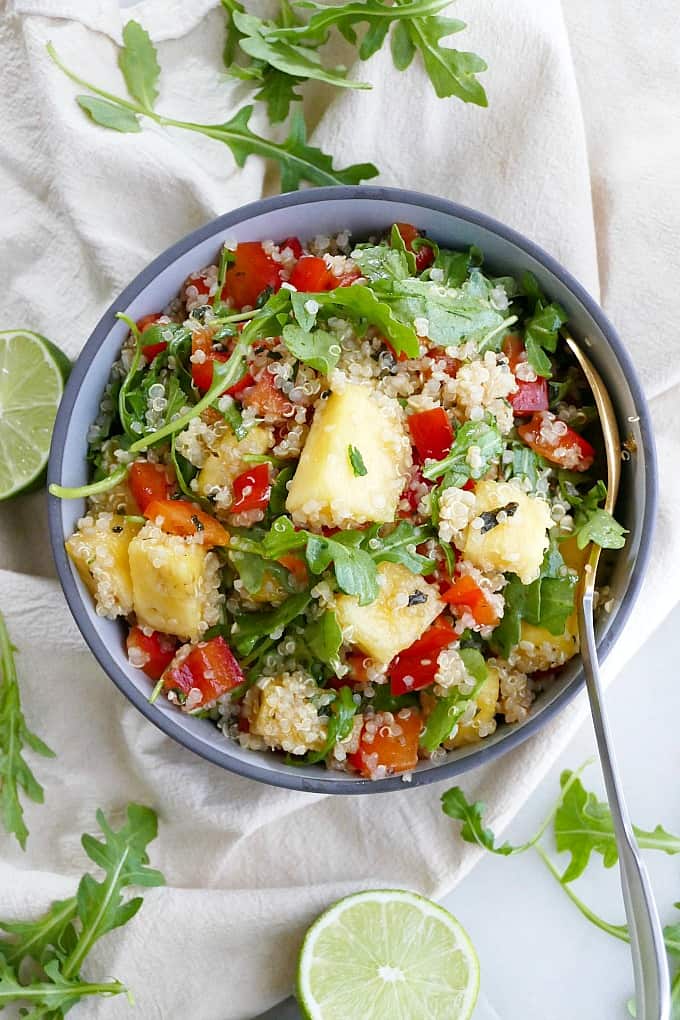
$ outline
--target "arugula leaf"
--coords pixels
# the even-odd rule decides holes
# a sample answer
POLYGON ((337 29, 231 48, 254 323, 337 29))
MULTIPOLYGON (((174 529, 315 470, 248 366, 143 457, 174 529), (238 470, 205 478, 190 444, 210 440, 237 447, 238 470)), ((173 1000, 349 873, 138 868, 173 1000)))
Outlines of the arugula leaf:
POLYGON ((535 491, 538 481, 540 471, 548 467, 547 462, 523 442, 511 441, 505 449, 512 454, 512 460, 504 468, 504 476, 506 480, 515 477, 528 480, 532 490, 535 491))
MULTIPOLYGON (((664 939, 667 951, 675 955, 680 955, 680 921, 674 924, 665 926, 664 931, 664 939)), ((680 909, 680 903, 674 903, 675 909, 680 909)))
POLYGON ((419 343, 411 322, 405 322, 394 316, 390 306, 375 293, 373 289, 365 286, 356 285, 348 287, 341 287, 330 291, 317 293, 293 293, 291 299, 294 316, 303 329, 310 330, 314 324, 317 313, 311 313, 305 306, 312 302, 334 315, 339 308, 343 312, 377 327, 385 338, 389 341, 397 354, 403 352, 409 357, 418 357, 419 343))
POLYGON ((552 374, 551 362, 544 351, 555 352, 557 345, 558 330, 567 320, 566 312, 559 304, 552 303, 541 308, 540 301, 533 315, 525 324, 525 345, 528 362, 537 374, 546 378, 550 378, 552 374))
POLYGON ((280 37, 270 41, 266 23, 253 15, 235 11, 232 16, 234 24, 241 34, 239 45, 241 49, 251 57, 273 67, 287 75, 302 78, 318 80, 336 87, 359 89, 371 88, 369 84, 347 79, 345 67, 330 69, 323 66, 320 55, 312 48, 293 45, 280 37))
POLYGON ((147 846, 157 835, 157 817, 151 809, 130 803, 127 809, 127 822, 120 830, 112 830, 101 811, 97 812, 97 819, 104 835, 103 841, 84 834, 82 844, 90 859, 105 871, 100 882, 88 873, 81 878, 76 896, 67 900, 55 901, 45 915, 33 921, 0 922, 0 926, 11 938, 0 942, 0 1007, 12 1002, 26 1002, 32 1005, 31 1017, 52 1017, 57 1020, 82 998, 94 995, 115 995, 128 991, 120 982, 97 983, 83 981, 80 976, 81 967, 96 941, 111 930, 124 924, 134 916, 143 902, 139 896, 123 902, 122 891, 130 885, 157 886, 164 884, 162 873, 148 867, 147 846), (19 972, 24 974, 29 960, 42 968, 42 978, 26 984, 18 979, 19 972))
POLYGON ((152 110, 158 95, 158 83, 160 72, 156 50, 147 32, 137 21, 131 20, 124 26, 122 35, 124 44, 118 55, 118 63, 130 95, 139 102, 144 109, 152 110))
POLYGON ((335 614, 330 610, 326 610, 315 620, 309 623, 305 631, 305 639, 314 656, 323 663, 331 664, 337 661, 340 647, 342 643, 342 633, 335 614))
POLYGON ((163 127, 173 127, 201 134, 227 145, 239 167, 243 167, 249 155, 258 155, 275 162, 281 171, 281 191, 295 191, 303 181, 313 185, 354 184, 377 175, 379 170, 372 164, 355 164, 341 170, 334 167, 332 157, 306 142, 306 128, 303 115, 298 109, 292 117, 289 136, 280 144, 251 131, 249 124, 254 106, 245 106, 228 121, 221 124, 202 124, 184 121, 161 115, 137 102, 133 102, 108 93, 70 71, 60 60, 52 44, 48 42, 46 49, 51 59, 67 76, 99 97, 80 96, 76 99, 86 112, 101 125, 121 131, 137 131, 140 127, 135 115, 144 115, 163 127), (119 112, 114 114, 111 107, 117 107, 119 112))
POLYGON ((20 691, 14 658, 14 652, 4 619, 0 612, 0 813, 5 829, 15 836, 21 847, 25 850, 28 834, 20 798, 20 790, 36 803, 43 803, 43 790, 23 756, 24 746, 45 757, 54 757, 54 752, 35 734, 28 728, 22 711, 20 691))
POLYGON ((475 681, 474 689, 466 695, 457 690, 444 698, 440 698, 427 719, 425 730, 420 739, 420 744, 425 750, 432 752, 449 737, 468 707, 477 697, 488 676, 488 670, 482 654, 475 648, 460 648, 459 653, 468 673, 475 681))
POLYGON ((561 494, 574 509, 574 531, 579 549, 584 549, 591 541, 605 548, 617 549, 624 547, 626 531, 613 517, 610 513, 601 508, 600 504, 606 499, 607 491, 605 483, 600 480, 582 497, 575 485, 570 481, 565 472, 560 472, 558 476, 561 494))
POLYGON ((521 848, 516 848, 507 842, 497 846, 494 832, 483 824, 484 803, 480 801, 469 803, 463 790, 459 787, 454 787, 443 794, 441 798, 443 811, 451 818, 463 822, 460 832, 461 837, 468 843, 477 844, 493 853, 504 856, 511 855, 521 848))
POLYGON ((271 124, 281 123, 288 117, 292 103, 302 101, 302 96, 295 90, 303 82, 303 78, 291 76, 273 67, 265 73, 262 86, 254 96, 255 100, 265 102, 268 118, 271 124))
POLYGON ((502 619, 491 635, 491 646, 504 657, 508 656, 512 648, 519 643, 521 633, 521 620, 525 620, 530 624, 543 627, 556 636, 564 633, 567 619, 574 612, 574 595, 577 579, 572 573, 562 574, 564 563, 556 544, 552 543, 545 555, 539 577, 529 585, 524 585, 516 575, 511 574, 504 590, 505 605, 502 619))
POLYGON ((135 113, 128 109, 108 100, 87 95, 77 95, 75 100, 78 104, 94 122, 100 126, 123 133, 139 133, 142 129, 139 120, 135 113))
POLYGON ((472 245, 467 252, 444 249, 439 249, 434 261, 428 272, 430 278, 433 269, 440 270, 443 274, 443 285, 450 288, 460 288, 466 280, 471 270, 480 267, 483 261, 483 255, 480 249, 472 245))
POLYGON ((412 44, 421 52, 423 63, 438 97, 443 98, 456 96, 464 101, 485 107, 488 103, 484 88, 476 78, 476 74, 487 70, 487 64, 478 55, 441 46, 441 39, 460 31, 465 27, 465 23, 458 20, 445 17, 430 17, 426 18, 415 18, 407 25, 412 44))
POLYGON ((306 24, 275 29, 268 33, 271 38, 319 46, 327 42, 332 28, 336 27, 351 44, 356 45, 355 25, 367 24, 373 33, 361 59, 367 59, 375 50, 375 39, 385 38, 385 32, 379 27, 383 22, 388 28, 391 23, 402 21, 407 22, 416 15, 428 16, 448 6, 446 0, 406 0, 401 4, 392 6, 379 0, 363 0, 335 5, 306 0, 304 7, 314 12, 306 24))
POLYGON ((423 277, 402 279, 389 283, 385 281, 376 281, 374 285, 380 292, 382 298, 389 303, 395 316, 402 322, 411 323, 417 318, 425 318, 428 323, 428 338, 438 346, 455 346, 466 340, 485 342, 507 323, 491 302, 489 282, 480 274, 465 281, 457 290, 423 277))
POLYGON ((231 638, 234 645, 239 654, 246 655, 252 652, 259 639, 285 629, 290 623, 304 612, 311 600, 310 592, 303 592, 291 596, 278 607, 272 610, 259 612, 245 613, 239 616, 234 625, 231 638))
POLYGON ((445 483, 447 487, 452 485, 460 487, 470 478, 478 479, 487 473, 491 464, 499 459, 503 451, 503 439, 495 423, 491 418, 487 421, 467 421, 458 429, 449 454, 440 461, 427 464, 423 469, 423 477, 432 480, 445 475, 445 483), (480 451, 476 467, 470 467, 467 458, 471 447, 475 447, 480 451))
POLYGON ((350 444, 348 447, 348 458, 352 467, 354 475, 361 477, 366 476, 368 473, 360 451, 355 447, 350 444))
MULTIPOLYGON (((586 868, 593 852, 601 854, 605 868, 611 868, 618 860, 618 853, 611 814, 608 804, 599 800, 594 793, 586 791, 580 779, 574 780, 572 771, 565 770, 560 777, 560 784, 563 790, 568 786, 555 816, 555 836, 557 851, 571 854, 571 859, 562 877, 562 882, 571 882, 580 876, 586 868)), ((680 854, 680 838, 672 835, 658 825, 651 831, 646 831, 634 826, 633 830, 640 847, 660 850, 670 855, 680 854)))
POLYGON ((405 279, 415 274, 415 259, 405 250, 383 244, 375 245, 361 244, 356 246, 352 252, 352 259, 359 267, 363 276, 373 283, 381 280, 392 281, 405 279), (407 253, 413 260, 413 270, 409 264, 407 253))
POLYGON ((401 564, 415 574, 427 575, 433 571, 436 565, 435 561, 417 552, 415 547, 432 537, 432 529, 426 526, 416 526, 403 519, 385 536, 381 535, 382 526, 374 525, 366 534, 364 544, 368 546, 369 553, 377 563, 386 561, 401 564), (371 549, 370 542, 377 539, 380 544, 371 549))
POLYGON ((357 708, 352 696, 352 689, 348 686, 344 686, 339 689, 330 709, 331 713, 328 722, 326 739, 322 748, 318 751, 308 752, 303 756, 295 756, 287 755, 286 764, 299 765, 315 764, 325 759, 331 751, 338 740, 346 739, 352 732, 354 718, 357 708))
POLYGON ((375 601, 379 592, 375 562, 371 555, 359 546, 360 539, 356 542, 354 532, 339 532, 332 539, 307 532, 306 556, 309 566, 313 573, 320 574, 332 564, 337 582, 342 591, 358 598, 359 605, 366 605, 375 601))
POLYGON ((282 335, 288 349, 298 360, 310 365, 311 367, 327 376, 337 364, 341 353, 341 348, 336 336, 321 329, 308 331, 296 324, 292 323, 284 327, 282 335))
POLYGON ((393 62, 396 69, 400 71, 405 71, 410 65, 416 52, 416 48, 411 38, 407 23, 403 21, 398 21, 392 30, 390 43, 393 62))

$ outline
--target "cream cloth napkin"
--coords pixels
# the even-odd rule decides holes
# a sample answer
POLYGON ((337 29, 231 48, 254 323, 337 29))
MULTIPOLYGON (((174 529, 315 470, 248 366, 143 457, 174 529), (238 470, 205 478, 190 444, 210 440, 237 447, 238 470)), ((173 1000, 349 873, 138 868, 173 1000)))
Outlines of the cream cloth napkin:
MULTIPOLYGON (((43 495, 37 493, 0 508, 0 602, 16 642, 27 717, 59 755, 36 764, 48 805, 27 810, 31 834, 26 855, 0 832, 0 918, 39 913, 52 898, 69 895, 84 864, 78 835, 93 828, 95 809, 117 810, 134 798, 159 810, 160 836, 151 858, 167 874, 168 888, 146 892, 144 908, 129 926, 103 940, 86 967, 90 975, 117 975, 135 990, 138 1017, 231 1020, 249 1017, 289 993, 301 934, 314 916, 335 898, 363 887, 406 886, 439 897, 463 877, 478 858, 438 808, 442 785, 364 798, 330 798, 277 790, 229 775, 172 743, 129 706, 94 662, 76 630, 55 579, 47 543, 43 495)), ((381 183, 424 189, 490 212, 543 244, 597 295, 622 332, 645 383, 658 431, 662 499, 654 559, 634 621, 612 657, 611 675, 680 597, 680 533, 671 523, 680 495, 677 461, 680 420, 680 364, 675 292, 679 271, 680 81, 675 0, 657 3, 575 0, 513 0, 464 1, 454 8, 471 26, 456 45, 476 50, 488 59, 488 111, 436 99, 417 61, 407 76, 396 73, 386 51, 354 71, 375 83, 374 92, 332 95, 320 87, 307 101, 316 143, 337 154, 339 166, 372 159, 382 169, 381 183)), ((0 189, 4 226, 0 250, 4 326, 25 325, 46 334, 74 357, 112 297, 160 250, 214 216, 260 196, 270 187, 264 165, 252 158, 238 171, 227 149, 210 140, 145 125, 142 134, 120 135, 90 125, 72 100, 76 90, 46 58, 44 43, 50 38, 67 64, 113 92, 122 89, 113 44, 126 17, 138 17, 157 41, 163 70, 161 108, 188 119, 223 120, 247 99, 242 87, 226 84, 219 75, 224 19, 212 0, 145 0, 121 14, 114 0, 14 0, 0 20, 0 189)), ((466 789, 489 804, 489 818, 500 828, 509 821, 583 718, 583 701, 513 754, 465 778, 466 789)), ((122 999, 85 1006, 92 1020, 131 1016, 122 999)))

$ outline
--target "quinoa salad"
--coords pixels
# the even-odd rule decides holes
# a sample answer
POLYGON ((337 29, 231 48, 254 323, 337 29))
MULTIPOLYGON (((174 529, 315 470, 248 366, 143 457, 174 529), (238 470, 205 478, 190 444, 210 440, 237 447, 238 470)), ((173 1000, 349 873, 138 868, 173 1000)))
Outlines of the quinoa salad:
POLYGON ((533 275, 494 276, 479 250, 449 251, 402 222, 376 237, 355 240, 346 232, 303 240, 225 242, 214 264, 192 274, 169 306, 136 322, 121 315, 130 329, 88 436, 91 483, 61 495, 87 497, 87 510, 65 545, 101 616, 122 619, 129 663, 149 676, 149 698, 166 697, 178 711, 200 716, 247 749, 281 754, 289 764, 316 764, 374 780, 400 772, 406 780, 420 759, 437 759, 527 718, 536 696, 579 649, 574 593, 592 542, 620 549, 625 531, 602 507, 605 495, 601 436, 589 389, 560 339, 566 312, 542 293, 533 275))

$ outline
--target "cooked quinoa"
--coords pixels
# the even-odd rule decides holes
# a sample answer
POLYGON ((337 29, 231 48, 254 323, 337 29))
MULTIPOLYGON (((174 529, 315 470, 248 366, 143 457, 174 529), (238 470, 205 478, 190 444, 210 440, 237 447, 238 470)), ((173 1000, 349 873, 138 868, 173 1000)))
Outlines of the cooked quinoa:
POLYGON ((521 281, 482 270, 481 253, 447 251, 403 223, 381 237, 355 242, 347 232, 308 239, 225 244, 215 263, 191 274, 170 306, 137 322, 122 348, 88 437, 95 492, 66 547, 101 615, 124 620, 129 662, 155 682, 152 698, 164 695, 179 710, 203 717, 245 748, 286 755, 290 763, 315 763, 371 779, 412 771, 420 758, 435 760, 527 718, 536 694, 579 649, 573 595, 590 539, 597 541, 604 487, 597 479, 599 433, 583 381, 558 340, 564 313, 527 276, 521 281))

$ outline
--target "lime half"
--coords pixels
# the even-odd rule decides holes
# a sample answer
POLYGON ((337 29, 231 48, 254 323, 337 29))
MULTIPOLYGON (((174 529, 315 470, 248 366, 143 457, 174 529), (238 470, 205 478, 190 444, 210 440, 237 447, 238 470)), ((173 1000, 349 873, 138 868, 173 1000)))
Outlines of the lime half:
POLYGON ((45 338, 26 330, 0 331, 0 500, 4 500, 29 487, 39 479, 47 464, 54 421, 70 365, 65 355, 45 338))
POLYGON ((380 890, 359 893, 340 900, 321 915, 308 931, 300 954, 298 974, 298 998, 307 1020, 468 1020, 475 1006, 479 985, 479 962, 471 941, 456 919, 440 906, 414 893, 400 890, 380 890))

